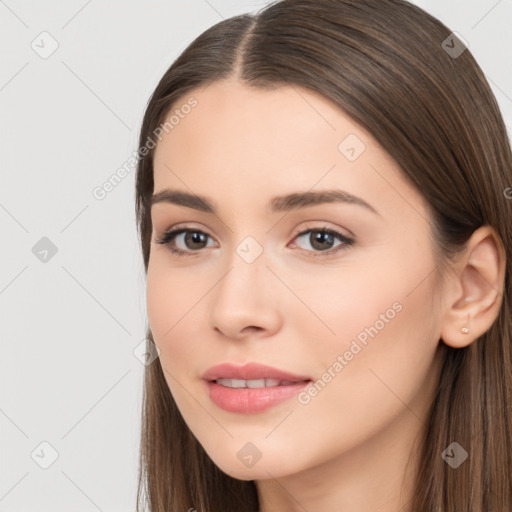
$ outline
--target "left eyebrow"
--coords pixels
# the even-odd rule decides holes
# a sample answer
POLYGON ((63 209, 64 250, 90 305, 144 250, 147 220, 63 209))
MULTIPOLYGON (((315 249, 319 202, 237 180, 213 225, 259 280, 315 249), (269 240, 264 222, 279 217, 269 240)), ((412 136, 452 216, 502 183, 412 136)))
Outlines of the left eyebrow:
MULTIPOLYGON (((272 213, 285 212, 326 203, 338 203, 351 204, 363 207, 377 215, 382 216, 375 208, 363 199, 359 197, 342 190, 325 190, 321 191, 296 192, 284 195, 272 197, 269 202, 270 212, 272 213)), ((206 197, 178 190, 165 189, 151 196, 151 208, 154 204, 161 203, 169 203, 192 208, 206 213, 217 214, 217 209, 213 201, 206 197)))
POLYGON ((297 192, 285 195, 273 197, 270 202, 270 207, 272 212, 283 212, 326 203, 337 203, 352 204, 363 207, 380 216, 381 214, 371 205, 363 199, 359 197, 342 190, 325 190, 319 191, 297 192))

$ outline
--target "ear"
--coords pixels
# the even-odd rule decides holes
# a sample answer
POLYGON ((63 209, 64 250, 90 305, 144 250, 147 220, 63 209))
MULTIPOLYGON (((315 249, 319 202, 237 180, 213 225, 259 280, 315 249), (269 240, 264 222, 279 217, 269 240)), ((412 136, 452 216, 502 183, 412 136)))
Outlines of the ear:
POLYGON ((470 344, 489 329, 497 317, 502 303, 505 271, 506 265, 506 254, 500 238, 490 226, 482 226, 475 231, 467 242, 465 251, 453 268, 444 291, 445 312, 442 324, 441 337, 446 344, 455 348, 461 348, 470 344), (463 327, 469 329, 467 334, 462 332, 463 327))

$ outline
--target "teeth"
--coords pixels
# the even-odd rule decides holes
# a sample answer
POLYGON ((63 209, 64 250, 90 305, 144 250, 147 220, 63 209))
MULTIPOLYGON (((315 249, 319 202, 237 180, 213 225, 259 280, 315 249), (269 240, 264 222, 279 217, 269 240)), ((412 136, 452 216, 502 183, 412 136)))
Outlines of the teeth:
POLYGON ((256 388, 269 387, 266 384, 265 379, 259 379, 255 380, 249 380, 245 381, 245 385, 244 387, 252 388, 256 388))
POLYGON ((281 381, 277 379, 255 379, 251 380, 235 379, 217 379, 216 383, 227 387, 236 388, 254 388, 273 387, 281 385, 290 385, 295 383, 288 381, 281 381))

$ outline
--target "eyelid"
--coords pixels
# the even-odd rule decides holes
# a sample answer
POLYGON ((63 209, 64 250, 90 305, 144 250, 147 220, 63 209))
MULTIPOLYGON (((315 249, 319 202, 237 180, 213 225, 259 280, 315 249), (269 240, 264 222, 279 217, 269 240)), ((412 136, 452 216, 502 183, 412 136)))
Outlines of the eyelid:
MULTIPOLYGON (((214 237, 209 233, 207 229, 194 225, 194 223, 188 223, 184 222, 182 223, 178 223, 171 226, 167 228, 160 230, 161 234, 160 238, 171 232, 174 232, 180 230, 185 230, 196 231, 201 232, 207 235, 214 240, 214 237)), ((155 236, 154 239, 158 238, 157 236, 157 231, 155 228, 154 232, 155 236)))
POLYGON ((318 221, 307 221, 305 226, 298 228, 293 232, 291 236, 295 238, 299 235, 303 234, 306 232, 316 230, 314 231, 319 231, 330 230, 338 232, 342 236, 355 239, 355 235, 347 229, 344 229, 345 233, 342 232, 342 228, 336 227, 331 227, 329 222, 320 220, 318 221))

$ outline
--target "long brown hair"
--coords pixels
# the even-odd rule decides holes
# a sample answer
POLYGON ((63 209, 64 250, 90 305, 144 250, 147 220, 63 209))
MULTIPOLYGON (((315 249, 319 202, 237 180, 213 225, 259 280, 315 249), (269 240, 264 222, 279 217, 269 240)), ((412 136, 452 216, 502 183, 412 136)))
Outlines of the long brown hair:
MULTIPOLYGON (((443 365, 422 444, 420 466, 411 506, 415 512, 498 512, 512 510, 512 385, 511 322, 512 202, 509 198, 512 184, 512 155, 507 133, 497 102, 478 64, 444 24, 405 0, 280 0, 255 13, 228 18, 205 31, 190 44, 162 77, 147 105, 140 135, 140 148, 145 146, 173 107, 195 88, 232 77, 247 85, 266 89, 289 84, 305 87, 329 99, 370 132, 400 166, 404 177, 422 194, 431 210, 431 231, 439 269, 444 270, 477 227, 491 225, 501 238, 507 258, 501 310, 491 328, 471 345, 456 350, 443 344, 443 365), (454 471, 440 455, 455 440, 470 454, 468 460, 454 471)), ((145 369, 138 502, 139 512, 147 504, 152 512, 184 511, 194 509, 203 512, 257 511, 259 506, 255 482, 236 480, 218 469, 186 426, 169 390, 159 359, 145 369)), ((147 273, 151 239, 150 198, 153 192, 153 149, 139 159, 136 180, 136 212, 144 264, 147 273)))

